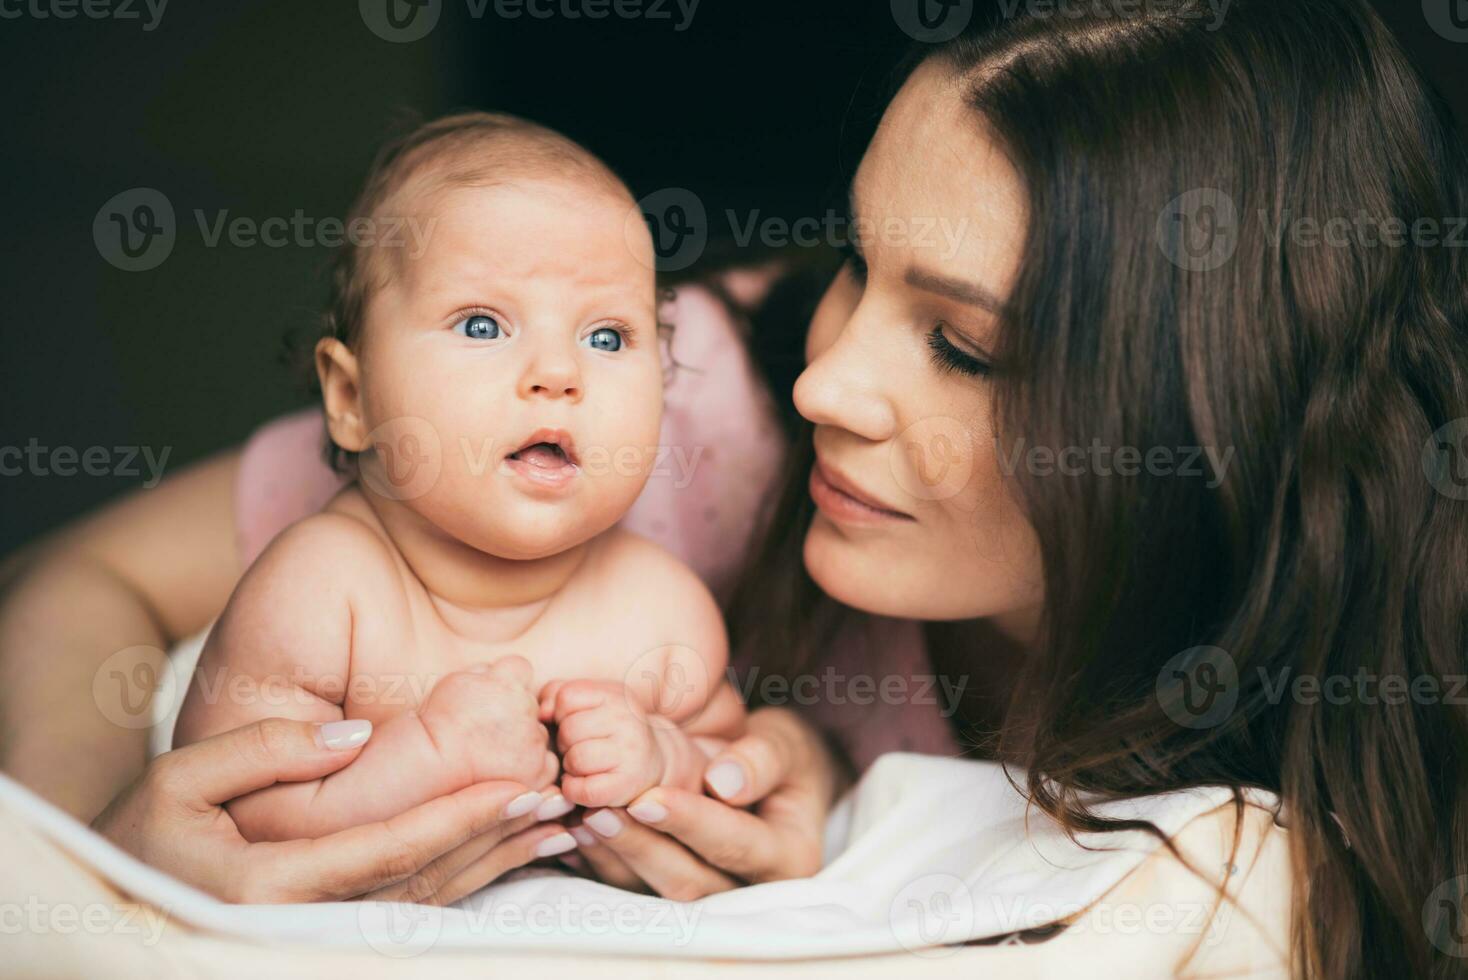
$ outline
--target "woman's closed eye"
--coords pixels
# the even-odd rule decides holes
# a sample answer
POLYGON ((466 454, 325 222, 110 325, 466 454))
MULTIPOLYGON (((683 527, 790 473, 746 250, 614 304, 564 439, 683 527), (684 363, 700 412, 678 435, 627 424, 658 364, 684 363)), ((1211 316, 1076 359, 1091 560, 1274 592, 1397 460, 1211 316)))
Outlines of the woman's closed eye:
POLYGON ((943 371, 954 371, 967 376, 988 375, 993 367, 977 350, 970 351, 966 342, 951 340, 945 328, 950 329, 947 324, 939 321, 927 335, 927 343, 936 364, 943 371))

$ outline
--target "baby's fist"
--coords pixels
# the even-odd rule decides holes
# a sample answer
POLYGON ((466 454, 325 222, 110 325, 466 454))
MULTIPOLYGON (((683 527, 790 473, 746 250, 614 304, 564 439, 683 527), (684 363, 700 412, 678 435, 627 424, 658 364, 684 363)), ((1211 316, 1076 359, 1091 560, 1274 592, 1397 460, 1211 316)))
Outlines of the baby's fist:
POLYGON ((549 733, 539 719, 537 702, 531 688, 532 674, 529 663, 521 657, 510 657, 446 675, 434 685, 421 712, 422 722, 445 761, 466 774, 467 781, 512 780, 538 790, 554 780, 559 766, 555 756, 549 749, 549 733))
POLYGON ((663 780, 664 757, 653 727, 619 683, 581 680, 550 683, 541 695, 540 718, 557 723, 557 744, 562 754, 561 791, 568 801, 587 808, 626 806, 637 797, 663 780))

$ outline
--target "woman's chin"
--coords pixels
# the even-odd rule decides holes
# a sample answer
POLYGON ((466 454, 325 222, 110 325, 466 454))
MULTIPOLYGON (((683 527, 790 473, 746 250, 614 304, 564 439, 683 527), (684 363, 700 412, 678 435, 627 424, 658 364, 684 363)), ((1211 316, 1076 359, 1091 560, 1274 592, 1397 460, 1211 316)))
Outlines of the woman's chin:
POLYGON ((918 618, 920 614, 904 594, 893 587, 900 584, 907 588, 901 566, 893 566, 885 556, 876 553, 865 543, 846 538, 822 515, 817 514, 805 538, 803 553, 804 566, 815 582, 827 595, 846 606, 876 615, 904 618, 918 618))

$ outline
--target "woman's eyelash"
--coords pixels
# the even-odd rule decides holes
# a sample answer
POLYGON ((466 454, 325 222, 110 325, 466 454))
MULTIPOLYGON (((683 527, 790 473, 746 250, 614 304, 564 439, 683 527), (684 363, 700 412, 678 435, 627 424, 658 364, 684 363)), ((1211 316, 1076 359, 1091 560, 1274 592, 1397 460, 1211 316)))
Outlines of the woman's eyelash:
MULTIPOLYGON (((955 372, 970 377, 990 374, 992 368, 990 364, 965 352, 949 341, 943 332, 943 323, 938 323, 927 336, 927 343, 937 366, 944 372, 955 372)), ((868 268, 866 261, 857 249, 854 242, 849 239, 839 244, 839 251, 845 259, 857 281, 864 284, 867 278, 868 268)))
POLYGON ((961 350, 950 342, 943 333, 943 325, 938 323, 927 336, 927 343, 936 363, 941 370, 957 372, 966 376, 976 376, 990 374, 991 365, 961 350))

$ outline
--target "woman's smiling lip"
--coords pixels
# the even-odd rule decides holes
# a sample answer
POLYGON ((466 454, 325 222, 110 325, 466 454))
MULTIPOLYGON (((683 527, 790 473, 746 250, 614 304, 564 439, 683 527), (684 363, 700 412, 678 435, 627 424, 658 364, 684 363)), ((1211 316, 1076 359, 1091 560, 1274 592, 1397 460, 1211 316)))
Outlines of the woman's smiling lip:
POLYGON ((850 481, 818 460, 812 469, 809 485, 810 495, 821 511, 839 522, 851 524, 874 524, 892 521, 914 521, 913 516, 889 507, 859 489, 850 481))

